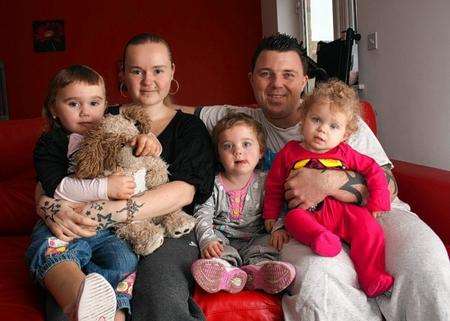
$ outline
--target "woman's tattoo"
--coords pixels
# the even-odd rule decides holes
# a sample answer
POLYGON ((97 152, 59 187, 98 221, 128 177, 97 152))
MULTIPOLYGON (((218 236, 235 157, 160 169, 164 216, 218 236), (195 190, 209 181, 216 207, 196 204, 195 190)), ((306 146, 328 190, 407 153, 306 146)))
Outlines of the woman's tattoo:
POLYGON ((105 202, 93 202, 95 203, 91 203, 89 209, 86 211, 86 215, 100 223, 97 227, 97 230, 100 230, 108 228, 113 226, 118 222, 113 219, 112 217, 113 213, 103 213, 105 202))
POLYGON ((54 222, 55 222, 55 218, 54 218, 59 212, 61 208, 60 200, 54 200, 53 202, 45 201, 43 206, 40 206, 40 209, 43 213, 44 217, 44 221, 50 220, 54 222))
POLYGON ((106 211, 105 206, 106 202, 95 202, 91 203, 89 208, 86 212, 86 215, 99 223, 97 230, 109 228, 116 225, 120 222, 115 219, 113 215, 126 211, 127 215, 127 222, 130 215, 134 216, 145 203, 139 204, 135 201, 131 199, 131 200, 127 201, 127 205, 123 208, 119 210, 114 212, 110 212, 106 211))
POLYGON ((344 171, 348 179, 348 180, 345 184, 340 187, 340 190, 344 190, 354 195, 356 199, 356 204, 360 205, 363 201, 363 197, 360 191, 355 188, 354 186, 359 185, 364 185, 365 183, 364 177, 359 174, 354 172, 352 172, 344 171))
POLYGON ((126 223, 129 223, 133 221, 134 216, 145 203, 143 203, 140 205, 134 200, 131 198, 127 200, 126 206, 122 209, 117 212, 119 213, 125 211, 126 211, 127 217, 126 223))

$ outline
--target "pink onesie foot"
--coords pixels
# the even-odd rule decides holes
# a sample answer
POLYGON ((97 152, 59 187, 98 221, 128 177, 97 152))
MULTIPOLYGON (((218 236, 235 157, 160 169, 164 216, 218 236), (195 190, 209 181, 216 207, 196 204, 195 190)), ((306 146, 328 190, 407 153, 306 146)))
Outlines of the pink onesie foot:
POLYGON ((317 254, 321 256, 328 257, 333 257, 340 253, 342 247, 340 238, 336 235, 329 231, 324 231, 316 237, 316 239, 312 241, 311 245, 311 249, 317 254))
POLYGON ((247 274, 239 268, 231 266, 227 261, 217 258, 211 259, 200 259, 194 262, 191 268, 194 278, 200 287, 206 291, 206 292, 213 293, 223 290, 232 293, 240 292, 243 288, 247 280, 247 274))
POLYGON ((367 297, 376 297, 384 293, 393 287, 394 279, 391 275, 387 274, 381 274, 377 279, 372 282, 367 284, 368 285, 362 285, 361 283, 362 290, 366 293, 367 297))
POLYGON ((242 270, 246 272, 248 277, 245 287, 246 289, 251 290, 259 289, 272 294, 281 292, 289 286, 295 278, 296 272, 295 267, 289 263, 278 261, 265 261, 252 265, 242 266, 242 270))

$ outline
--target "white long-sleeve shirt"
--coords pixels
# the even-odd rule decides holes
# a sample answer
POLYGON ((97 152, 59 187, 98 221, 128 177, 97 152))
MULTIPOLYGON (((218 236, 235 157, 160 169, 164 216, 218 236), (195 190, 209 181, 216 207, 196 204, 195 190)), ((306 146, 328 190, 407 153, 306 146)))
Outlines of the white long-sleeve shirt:
MULTIPOLYGON (((57 187, 54 194, 54 198, 58 199, 62 199, 73 202, 86 202, 102 200, 108 200, 107 187, 107 177, 90 179, 78 179, 67 175, 60 183, 57 187)), ((69 140, 67 156, 69 159, 73 159, 73 154, 79 149, 83 136, 76 133, 69 135, 69 140)), ((69 167, 69 173, 74 170, 69 167)))

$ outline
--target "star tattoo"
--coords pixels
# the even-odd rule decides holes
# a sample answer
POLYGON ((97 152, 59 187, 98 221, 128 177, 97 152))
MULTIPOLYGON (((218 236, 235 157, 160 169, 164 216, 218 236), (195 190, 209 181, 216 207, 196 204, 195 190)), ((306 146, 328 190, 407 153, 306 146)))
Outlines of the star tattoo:
POLYGON ((44 220, 50 220, 54 222, 56 222, 55 219, 55 217, 59 212, 61 208, 61 204, 60 204, 59 200, 55 200, 55 202, 50 204, 50 202, 49 201, 45 201, 43 206, 40 207, 44 214, 44 220))
POLYGON ((103 215, 99 213, 97 216, 97 220, 99 223, 97 230, 99 230, 107 228, 110 226, 114 225, 114 223, 116 223, 112 218, 112 213, 111 213, 104 215, 103 215))

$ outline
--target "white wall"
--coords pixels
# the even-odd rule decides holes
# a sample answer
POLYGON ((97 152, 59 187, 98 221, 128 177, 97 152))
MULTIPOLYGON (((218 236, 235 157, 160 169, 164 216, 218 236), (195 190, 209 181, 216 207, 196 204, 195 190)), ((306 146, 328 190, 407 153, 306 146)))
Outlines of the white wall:
MULTIPOLYGON (((450 170, 450 0, 432 0, 428 1, 418 0, 358 0, 358 25, 362 38, 359 49, 360 82, 365 84, 366 89, 360 93, 362 97, 372 102, 378 115, 379 138, 388 154, 392 158, 443 169, 450 170), (374 31, 378 33, 379 50, 367 51, 367 34, 374 31)), ((300 24, 295 22, 299 19, 295 11, 297 0, 262 0, 263 30, 265 36, 275 31, 284 32, 299 38, 300 24)))
POLYGON ((429 1, 417 0, 359 0, 358 5, 358 25, 362 38, 359 49, 360 82, 365 84, 366 88, 362 93, 365 98, 372 102, 378 115, 379 137, 388 155, 392 158, 444 169, 450 170, 450 0, 433 0, 429 1), (378 50, 367 51, 367 33, 378 32, 378 50))
POLYGON ((282 33, 287 33, 295 37, 300 40, 301 27, 297 9, 297 4, 298 0, 276 0, 277 7, 277 11, 278 31, 282 33))
POLYGON ((300 36, 301 28, 297 10, 298 0, 261 0, 262 24, 263 36, 268 36, 276 32, 286 33, 301 39, 300 36))

